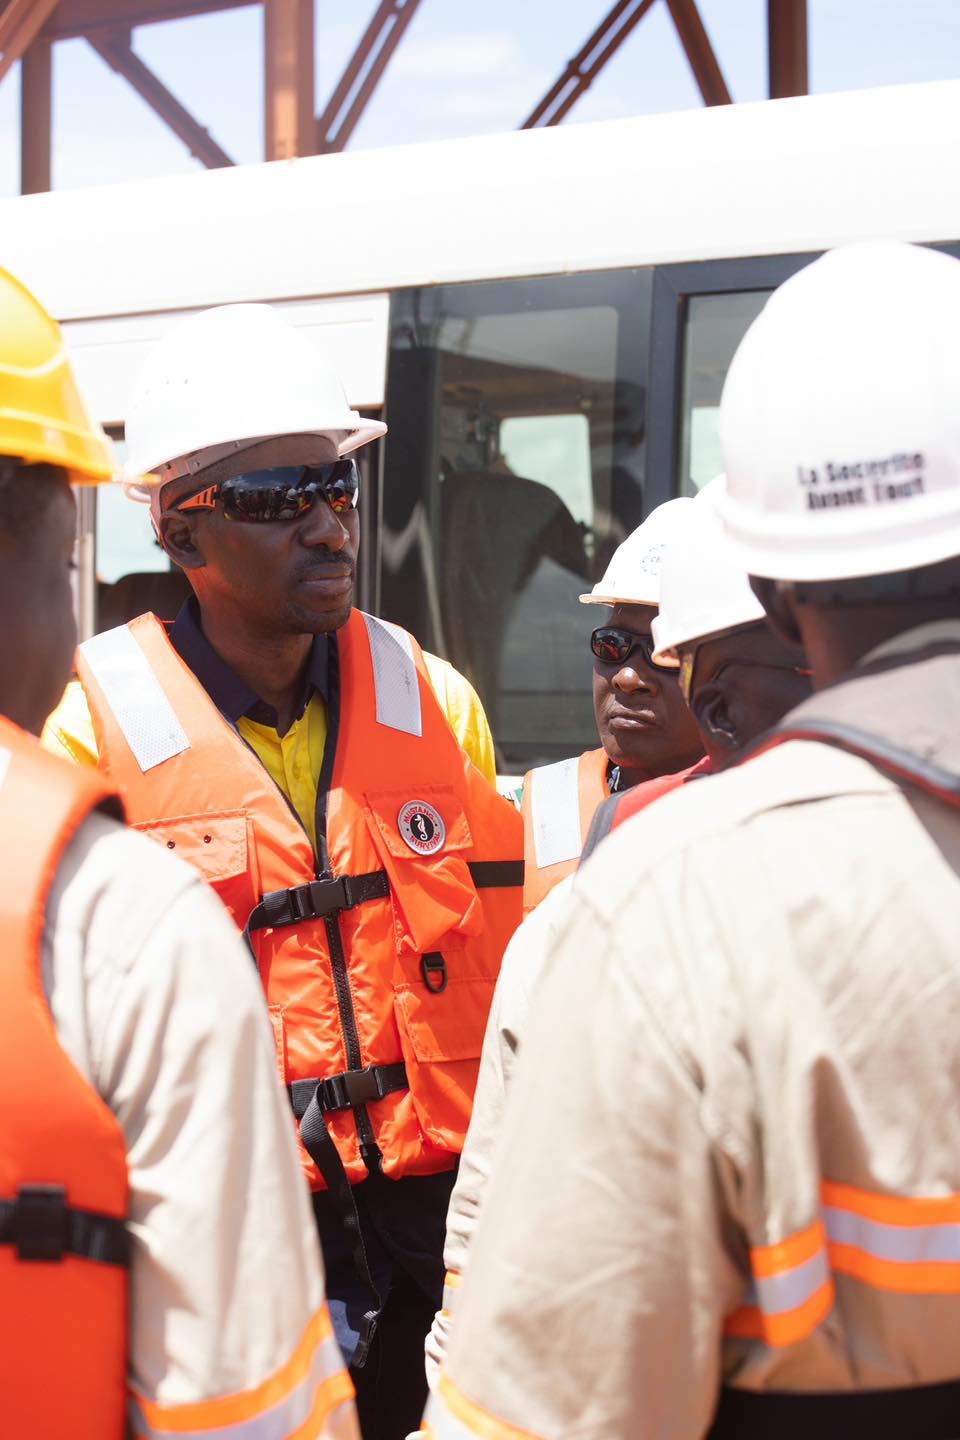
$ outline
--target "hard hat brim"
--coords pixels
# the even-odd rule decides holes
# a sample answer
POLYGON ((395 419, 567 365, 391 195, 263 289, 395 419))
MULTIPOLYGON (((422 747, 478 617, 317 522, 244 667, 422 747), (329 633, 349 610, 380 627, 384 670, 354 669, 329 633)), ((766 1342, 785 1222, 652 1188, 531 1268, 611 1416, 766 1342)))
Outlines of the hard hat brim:
POLYGON ((610 593, 601 595, 591 592, 578 596, 581 604, 610 606, 625 605, 639 605, 657 609, 659 605, 659 596, 652 597, 648 594, 645 598, 634 595, 615 595, 610 593))

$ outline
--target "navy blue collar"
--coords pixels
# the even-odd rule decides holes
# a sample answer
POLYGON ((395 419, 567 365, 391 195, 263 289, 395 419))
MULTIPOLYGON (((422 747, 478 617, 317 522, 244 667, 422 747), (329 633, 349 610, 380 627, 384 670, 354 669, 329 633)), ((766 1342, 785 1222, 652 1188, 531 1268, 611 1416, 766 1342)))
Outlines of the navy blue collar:
MULTIPOLYGON (((195 597, 190 597, 184 604, 169 632, 169 638, 177 652, 203 686, 210 698, 227 720, 234 723, 243 717, 278 730, 278 716, 273 706, 264 701, 235 673, 212 647, 201 629, 199 610, 195 597)), ((316 691, 326 703, 328 696, 329 674, 329 637, 325 634, 316 634, 304 678, 303 691, 295 718, 301 718, 312 696, 316 691)))

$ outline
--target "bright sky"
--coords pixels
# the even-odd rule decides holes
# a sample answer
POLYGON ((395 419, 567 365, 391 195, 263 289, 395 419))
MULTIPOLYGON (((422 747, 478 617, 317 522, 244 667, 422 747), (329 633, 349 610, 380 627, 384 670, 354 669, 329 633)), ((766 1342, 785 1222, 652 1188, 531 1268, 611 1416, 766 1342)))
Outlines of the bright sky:
MULTIPOLYGON (((609 8, 610 0, 423 0, 350 145, 359 148, 512 129, 523 121, 609 8)), ((173 134, 85 42, 61 42, 54 51, 55 127, 54 188, 174 173, 198 165, 173 134)), ((818 92, 960 76, 960 2, 939 0, 809 0, 811 89, 818 92)), ((253 5, 238 10, 143 28, 134 33, 135 49, 237 162, 262 159, 261 7, 253 5)), ((702 103, 663 0, 658 0, 564 123, 687 108, 702 103)), ((765 0, 700 0, 700 9, 735 100, 763 99, 766 81, 765 0)), ((317 1, 317 109, 321 108, 376 6, 375 0, 317 1)), ((19 78, 16 68, 0 86, 0 194, 15 194, 19 186, 18 132, 19 78)))

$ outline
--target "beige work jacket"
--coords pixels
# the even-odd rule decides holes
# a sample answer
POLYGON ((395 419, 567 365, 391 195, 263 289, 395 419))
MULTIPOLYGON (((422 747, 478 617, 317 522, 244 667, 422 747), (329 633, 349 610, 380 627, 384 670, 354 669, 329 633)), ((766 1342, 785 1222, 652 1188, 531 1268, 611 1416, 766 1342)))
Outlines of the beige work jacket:
POLYGON ((129 1354, 130 1432, 139 1437, 186 1435, 199 1440, 245 1435, 349 1440, 356 1435, 352 1391, 325 1310, 321 1262, 309 1197, 297 1159, 292 1118, 278 1079, 272 1037, 255 969, 223 907, 194 871, 133 832, 96 813, 84 823, 64 854, 48 902, 42 956, 44 983, 60 1044, 120 1122, 128 1150, 131 1244, 129 1354))
MULTIPOLYGON (((552 1440, 694 1440, 708 1431, 721 1385, 791 1392, 900 1387, 955 1378, 960 1362, 960 811, 915 789, 904 790, 865 760, 823 743, 792 740, 701 786, 685 787, 617 830, 580 872, 569 895, 561 939, 536 996, 457 1313, 447 1364, 427 1411, 427 1432, 438 1440, 548 1438, 552 1440)), ((960 731, 960 660, 951 693, 929 701, 926 740, 960 731)), ((960 643, 960 625, 932 628, 960 643)), ((911 683, 893 669, 890 686, 911 683)))
POLYGON ((425 1343, 426 1370, 429 1387, 434 1390, 445 1357, 453 1318, 481 1208, 481 1202, 494 1165, 496 1146, 501 1132, 508 1091, 521 1039, 525 1035, 534 992, 560 935, 566 912, 565 896, 572 883, 572 875, 560 881, 522 923, 509 942, 502 961, 485 1034, 471 1119, 448 1209, 444 1254, 446 1273, 442 1309, 437 1312, 425 1343))

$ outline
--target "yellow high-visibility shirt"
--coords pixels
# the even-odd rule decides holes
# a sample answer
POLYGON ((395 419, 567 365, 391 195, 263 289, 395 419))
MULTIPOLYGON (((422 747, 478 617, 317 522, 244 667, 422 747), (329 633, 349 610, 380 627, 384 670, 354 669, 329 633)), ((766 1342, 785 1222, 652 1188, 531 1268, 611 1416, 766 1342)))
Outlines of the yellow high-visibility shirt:
MULTIPOLYGON (((274 727, 242 717, 236 722, 240 735, 253 748, 269 774, 294 807, 315 849, 316 845, 315 816, 318 784, 327 736, 326 706, 321 696, 315 691, 303 713, 282 737, 274 727)), ((494 785, 496 781, 496 767, 492 737, 483 707, 472 685, 448 662, 424 651, 430 683, 460 745, 478 770, 494 785)), ((87 699, 78 680, 69 683, 57 708, 48 719, 41 739, 46 748, 81 764, 95 766, 98 761, 97 745, 87 699)))

